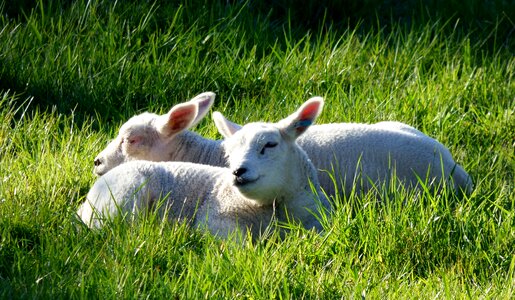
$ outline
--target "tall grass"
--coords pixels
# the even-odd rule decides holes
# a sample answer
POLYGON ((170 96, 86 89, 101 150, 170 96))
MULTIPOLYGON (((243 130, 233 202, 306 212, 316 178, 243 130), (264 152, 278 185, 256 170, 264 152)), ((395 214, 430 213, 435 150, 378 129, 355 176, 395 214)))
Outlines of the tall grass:
MULTIPOLYGON (((510 18, 490 23, 484 31, 477 27, 464 28, 456 18, 431 18, 423 22, 393 22, 378 26, 365 18, 360 22, 336 22, 332 19, 299 24, 299 10, 284 14, 274 5, 268 12, 254 2, 187 1, 180 3, 87 1, 38 1, 14 12, 7 2, 0 5, 0 238, 0 297, 7 298, 339 298, 343 297, 398 298, 511 298, 515 292, 515 177, 515 96, 513 42, 505 27, 510 18), (283 240, 274 234, 267 240, 239 245, 175 224, 166 224, 151 216, 137 225, 115 223, 96 233, 86 229, 73 215, 93 182, 92 160, 125 119, 145 109, 163 113, 173 105, 208 89, 217 93, 215 108, 240 123, 258 120, 279 120, 312 95, 324 95, 327 104, 319 122, 374 122, 394 119, 414 126, 445 144, 475 180, 474 193, 464 198, 426 193, 419 197, 402 190, 383 191, 388 198, 379 203, 372 195, 341 197, 335 200, 337 208, 320 236, 294 226, 283 240)), ((209 138, 220 138, 208 118, 195 129, 209 138)), ((376 18, 380 24, 388 19, 387 14, 376 18)))

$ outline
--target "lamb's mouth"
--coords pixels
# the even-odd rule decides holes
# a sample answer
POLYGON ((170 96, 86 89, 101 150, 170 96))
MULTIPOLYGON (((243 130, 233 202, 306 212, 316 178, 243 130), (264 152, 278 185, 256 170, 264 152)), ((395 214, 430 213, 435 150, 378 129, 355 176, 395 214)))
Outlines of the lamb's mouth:
POLYGON ((95 168, 93 172, 93 174, 99 177, 105 174, 106 173, 108 172, 103 171, 99 171, 95 168))
POLYGON ((243 186, 256 182, 260 177, 255 178, 253 179, 245 178, 240 176, 236 176, 234 179, 234 185, 237 186, 243 186))

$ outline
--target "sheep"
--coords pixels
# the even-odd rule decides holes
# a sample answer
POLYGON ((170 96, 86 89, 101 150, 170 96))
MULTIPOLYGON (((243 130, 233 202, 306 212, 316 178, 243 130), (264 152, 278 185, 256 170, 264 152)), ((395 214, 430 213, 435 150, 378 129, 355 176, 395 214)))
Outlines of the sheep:
POLYGON ((109 143, 106 148, 94 158, 94 173, 99 176, 104 174, 113 168, 125 162, 133 160, 164 161, 182 161, 221 166, 225 165, 225 160, 220 141, 208 140, 193 132, 187 130, 197 124, 206 114, 213 103, 216 94, 209 92, 205 92, 184 103, 176 104, 165 116, 147 112, 134 116, 121 126, 118 136, 109 143))
MULTIPOLYGON (((419 188, 421 181, 437 188, 443 180, 451 183, 451 187, 457 191, 472 192, 472 182, 470 177, 462 167, 455 163, 449 151, 442 144, 410 126, 399 122, 388 121, 372 124, 348 123, 338 123, 313 125, 296 141, 306 151, 317 169, 321 186, 330 197, 339 194, 349 195, 352 191, 365 192, 382 183, 390 183, 395 173, 400 183, 410 188, 419 188)), ((183 161, 220 166, 227 166, 221 141, 211 140, 187 130, 204 116, 214 100, 214 93, 207 92, 196 97, 188 103, 177 105, 166 115, 162 116, 146 113, 133 117, 121 127, 119 135, 95 159, 95 174, 101 175, 113 167, 125 161, 140 159, 155 161, 183 161), (134 151, 138 144, 124 141, 145 141, 146 147, 140 151, 134 151), (197 115, 194 111, 195 99, 205 100, 197 115), (174 112, 179 108, 190 113, 178 114, 174 112), (174 131, 163 130, 172 126, 174 131), (178 116, 184 120, 177 122, 178 116)), ((217 112, 213 112, 213 119, 224 137, 242 127, 229 121, 217 112)))
POLYGON ((163 205, 158 208, 158 214, 172 221, 185 222, 194 227, 207 229, 210 233, 226 238, 238 228, 245 236, 248 232, 254 237, 259 236, 275 219, 281 222, 292 220, 299 222, 306 228, 320 231, 322 227, 320 221, 323 211, 329 207, 329 203, 321 191, 318 183, 317 172, 304 151, 294 142, 316 119, 323 106, 323 100, 319 98, 309 100, 293 114, 277 123, 251 123, 228 135, 222 144, 230 168, 225 168, 185 162, 166 162, 132 161, 119 165, 97 179, 77 213, 83 222, 90 227, 95 228, 103 226, 105 218, 112 218, 119 214, 129 214, 135 217, 140 213, 156 206, 160 199, 164 199, 163 205))
MULTIPOLYGON (((386 121, 373 124, 345 123, 322 124, 311 126, 304 135, 297 140, 298 144, 303 148, 319 171, 318 176, 321 187, 330 197, 342 192, 347 196, 353 191, 358 195, 371 190, 376 190, 384 184, 388 187, 393 178, 397 178, 397 183, 409 189, 420 189, 422 183, 431 190, 442 190, 442 184, 450 184, 451 189, 459 193, 463 192, 470 193, 472 189, 472 183, 470 177, 463 168, 454 161, 448 149, 440 143, 407 124, 393 121, 386 121)), ((220 123, 223 128, 218 131, 225 136, 237 130, 241 126, 226 120, 220 113, 215 112, 213 116, 215 123, 220 123)))

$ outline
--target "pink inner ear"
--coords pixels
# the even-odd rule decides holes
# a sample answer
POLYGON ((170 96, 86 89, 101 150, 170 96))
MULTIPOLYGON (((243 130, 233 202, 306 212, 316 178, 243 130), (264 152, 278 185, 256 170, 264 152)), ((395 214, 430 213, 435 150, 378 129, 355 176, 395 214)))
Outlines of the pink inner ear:
POLYGON ((320 105, 320 102, 314 102, 307 104, 302 110, 299 115, 299 120, 304 120, 308 119, 311 120, 315 119, 318 114, 320 105))
POLYGON ((320 108, 320 102, 316 101, 315 102, 311 102, 304 105, 299 113, 298 118, 297 117, 298 121, 295 124, 295 129, 298 135, 299 135, 306 131, 307 128, 312 124, 314 120, 317 116, 320 108))
POLYGON ((188 127, 191 123, 195 117, 197 111, 195 106, 191 105, 192 106, 186 106, 177 108, 171 113, 168 124, 169 129, 173 132, 179 131, 184 129, 188 127))

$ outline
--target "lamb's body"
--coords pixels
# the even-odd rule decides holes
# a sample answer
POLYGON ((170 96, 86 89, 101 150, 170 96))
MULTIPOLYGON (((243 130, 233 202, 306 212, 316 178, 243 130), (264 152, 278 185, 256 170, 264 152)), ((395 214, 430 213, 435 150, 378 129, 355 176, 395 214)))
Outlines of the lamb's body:
POLYGON ((448 149, 438 142, 412 127, 398 122, 382 122, 374 124, 345 123, 316 125, 310 127, 306 133, 297 140, 298 144, 303 148, 319 171, 318 176, 322 187, 330 196, 335 194, 334 182, 332 178, 333 171, 339 190, 349 194, 354 188, 356 192, 367 191, 374 187, 384 183, 389 184, 394 174, 398 182, 408 188, 418 187, 419 180, 430 185, 439 185, 444 180, 451 184, 451 187, 457 190, 461 189, 470 193, 472 183, 468 175, 461 166, 455 163, 448 149))
POLYGON ((162 162, 132 161, 121 165, 113 169, 98 179, 89 192, 86 200, 79 209, 78 213, 84 223, 92 227, 99 227, 103 225, 102 218, 112 218, 121 213, 136 216, 140 213, 158 205, 159 200, 163 201, 158 208, 161 215, 171 221, 185 221, 196 227, 206 227, 209 232, 224 237, 238 227, 243 234, 248 228, 255 237, 269 224, 274 215, 273 207, 260 205, 253 201, 239 195, 232 185, 232 176, 229 169, 203 165, 179 162, 162 162))
MULTIPOLYGON (((310 126, 306 132, 297 139, 297 143, 306 153, 318 170, 318 176, 321 187, 330 197, 338 193, 348 195, 353 191, 359 194, 368 191, 373 188, 381 189, 384 183, 387 187, 391 183, 392 177, 396 179, 395 184, 401 184, 408 189, 419 188, 421 182, 431 189, 440 190, 444 183, 456 191, 470 193, 472 189, 472 182, 469 175, 453 159, 448 149, 440 143, 412 127, 400 122, 385 121, 374 124, 348 123, 340 123, 316 125, 310 126)), ((223 119, 219 113, 215 112, 214 116, 215 123, 224 121, 227 125, 227 131, 237 130, 240 126, 223 119)))

